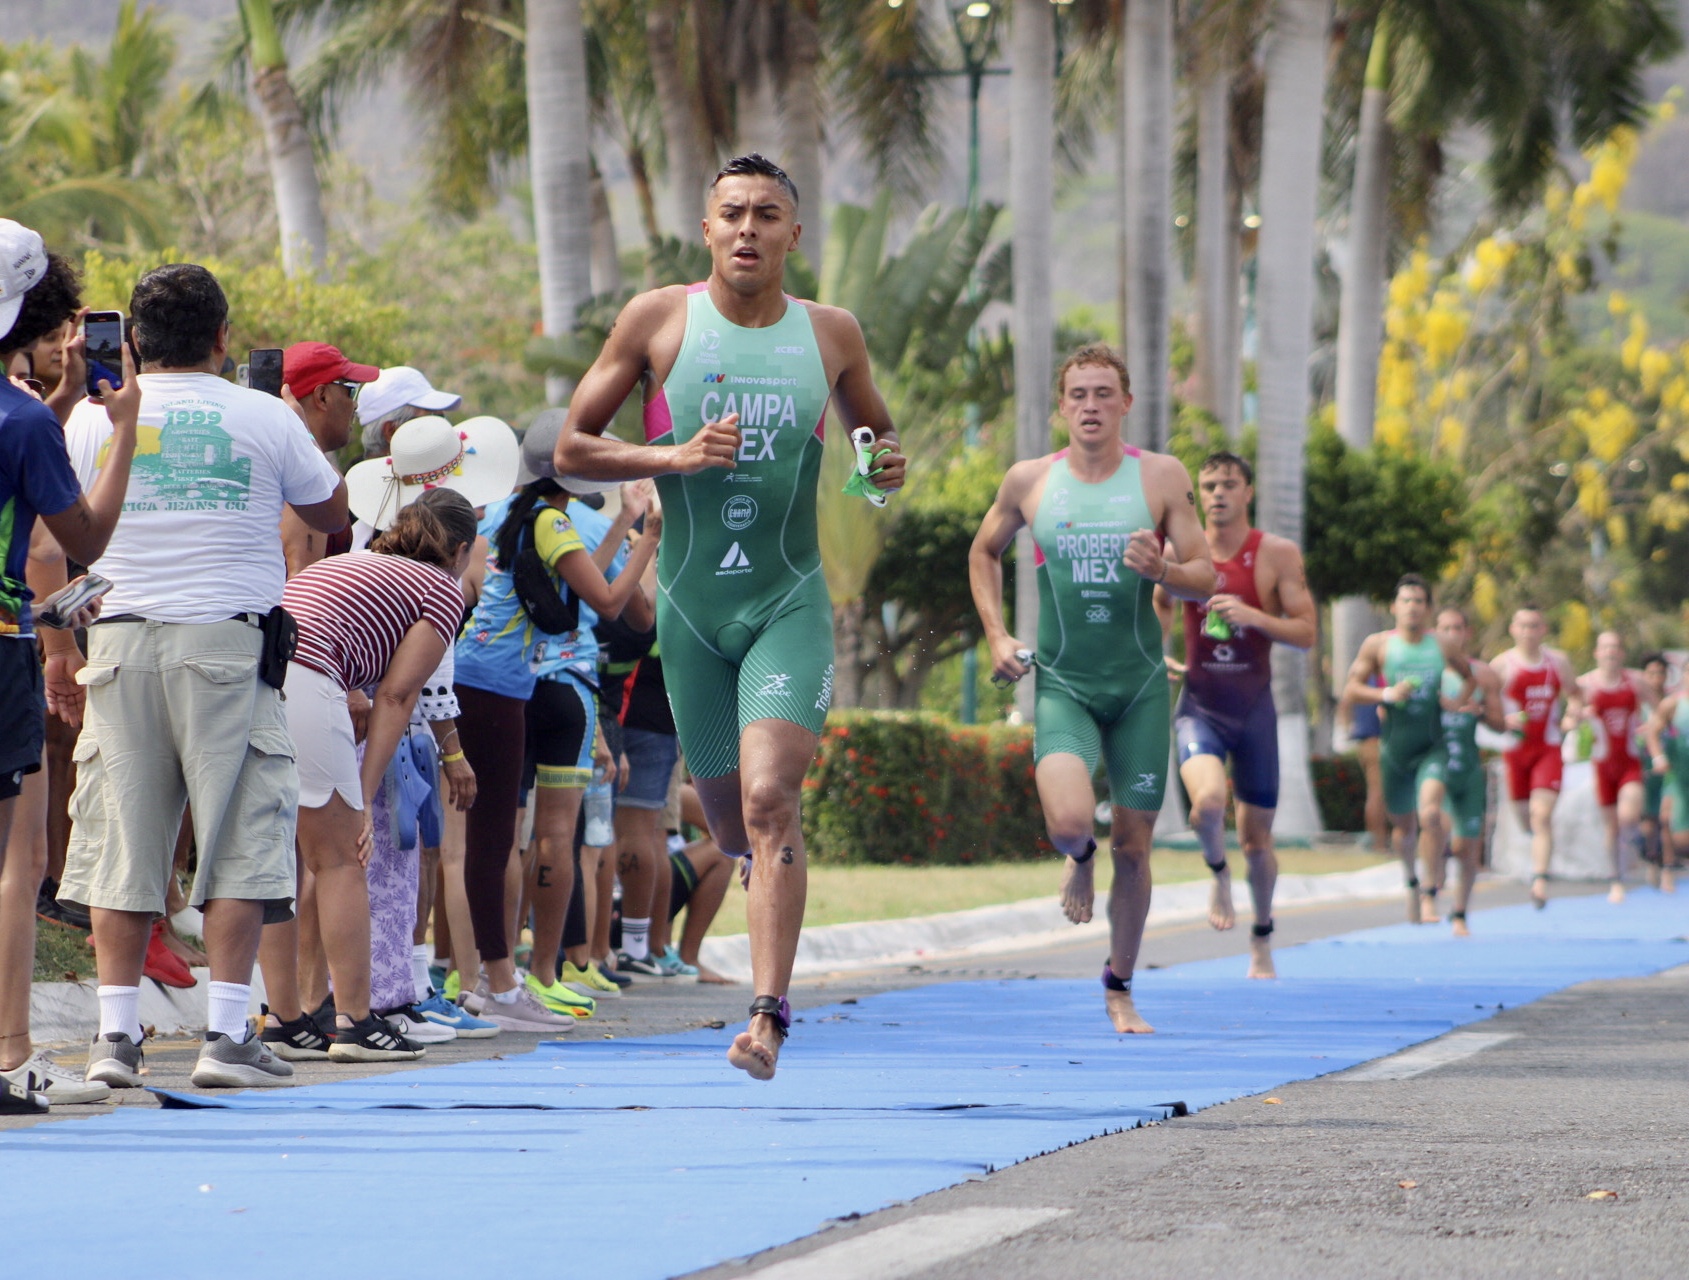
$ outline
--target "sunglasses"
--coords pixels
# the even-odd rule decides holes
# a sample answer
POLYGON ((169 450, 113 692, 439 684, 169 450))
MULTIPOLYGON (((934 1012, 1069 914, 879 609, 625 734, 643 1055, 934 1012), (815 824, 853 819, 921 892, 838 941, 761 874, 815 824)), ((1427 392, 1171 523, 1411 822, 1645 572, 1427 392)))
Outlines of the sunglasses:
POLYGON ((348 380, 336 380, 333 384, 344 388, 352 402, 357 403, 363 384, 348 380))

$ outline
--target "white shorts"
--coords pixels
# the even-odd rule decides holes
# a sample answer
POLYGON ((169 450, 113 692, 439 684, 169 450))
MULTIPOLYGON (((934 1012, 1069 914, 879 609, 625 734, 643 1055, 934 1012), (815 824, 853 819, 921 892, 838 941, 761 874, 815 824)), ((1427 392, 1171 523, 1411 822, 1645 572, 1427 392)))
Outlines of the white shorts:
POLYGON ((299 779, 299 807, 313 809, 325 806, 336 791, 353 810, 363 810, 359 765, 353 727, 347 703, 347 694, 332 678, 297 662, 289 662, 285 688, 288 727, 295 747, 299 779))

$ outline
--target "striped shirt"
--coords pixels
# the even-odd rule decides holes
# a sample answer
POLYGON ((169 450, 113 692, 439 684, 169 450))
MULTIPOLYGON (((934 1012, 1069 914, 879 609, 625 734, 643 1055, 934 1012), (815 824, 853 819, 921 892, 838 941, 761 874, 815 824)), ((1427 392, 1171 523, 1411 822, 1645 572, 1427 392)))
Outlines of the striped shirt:
POLYGON ((427 622, 450 647, 462 618, 465 602, 459 582, 439 568, 396 555, 356 551, 319 561, 286 582, 282 603, 299 625, 298 647, 293 660, 329 676, 346 689, 363 688, 380 682, 406 632, 419 621, 427 622))

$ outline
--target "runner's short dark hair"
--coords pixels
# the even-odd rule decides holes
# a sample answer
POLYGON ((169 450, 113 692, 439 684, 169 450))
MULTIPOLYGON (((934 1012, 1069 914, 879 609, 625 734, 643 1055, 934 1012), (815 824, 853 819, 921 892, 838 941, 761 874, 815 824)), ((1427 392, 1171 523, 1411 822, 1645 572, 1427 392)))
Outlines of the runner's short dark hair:
POLYGON ((1533 601, 1528 601, 1517 606, 1514 612, 1515 617, 1520 612, 1534 612, 1546 617, 1545 611, 1539 605, 1533 601))
POLYGON ((79 277, 69 260, 49 251, 47 269, 37 283, 22 295, 20 310, 10 330, 0 337, 0 354, 8 355, 31 345, 54 331, 76 315, 81 306, 79 277))
POLYGON ((1106 366, 1116 370, 1123 393, 1130 394, 1131 387, 1128 366, 1120 354, 1112 346, 1098 342, 1081 346, 1066 358, 1057 370, 1055 378, 1055 389, 1058 400, 1063 394, 1066 374, 1073 368, 1087 366, 1106 366))
POLYGON ((1433 603, 1433 595, 1430 585, 1424 577, 1417 573, 1408 573, 1403 575, 1398 579, 1394 593, 1398 596, 1404 588, 1416 588, 1423 592, 1428 607, 1433 603))
POLYGON ((1232 467, 1239 471, 1247 484, 1252 486, 1254 481, 1253 467, 1246 459, 1235 453, 1224 450, 1218 450, 1207 456, 1202 462, 1199 468, 1199 475, 1213 469, 1232 467))
POLYGON ((1669 672, 1670 664, 1665 654, 1661 652, 1652 652, 1641 658, 1638 664, 1638 670, 1645 669, 1649 666, 1656 663, 1666 666, 1669 672))
POLYGON ((1470 620, 1464 608, 1453 604, 1446 604, 1438 610, 1438 618, 1446 614, 1454 614, 1461 618, 1463 626, 1470 627, 1470 620))
POLYGON ((227 298, 213 274, 198 264, 177 263, 164 265, 145 274, 137 283, 131 297, 130 312, 136 331, 135 338, 142 361, 170 368, 186 368, 204 363, 212 354, 219 330, 228 320, 227 298))
POLYGON ((720 169, 710 185, 709 192, 713 194, 716 186, 723 178, 735 176, 760 176, 774 179, 783 189, 791 200, 795 209, 800 204, 798 189, 785 170, 759 153, 752 152, 732 158, 720 169))

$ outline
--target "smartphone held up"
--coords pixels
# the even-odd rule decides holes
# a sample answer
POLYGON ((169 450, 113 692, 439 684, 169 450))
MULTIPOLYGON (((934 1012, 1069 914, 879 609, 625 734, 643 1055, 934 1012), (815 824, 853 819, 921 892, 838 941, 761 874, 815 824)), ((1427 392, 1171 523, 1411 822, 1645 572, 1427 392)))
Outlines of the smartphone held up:
POLYGON ((121 388, 124 382, 122 350, 126 335, 124 315, 115 311, 91 311, 84 318, 86 377, 86 391, 90 397, 102 395, 100 383, 105 382, 114 390, 121 388))

